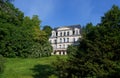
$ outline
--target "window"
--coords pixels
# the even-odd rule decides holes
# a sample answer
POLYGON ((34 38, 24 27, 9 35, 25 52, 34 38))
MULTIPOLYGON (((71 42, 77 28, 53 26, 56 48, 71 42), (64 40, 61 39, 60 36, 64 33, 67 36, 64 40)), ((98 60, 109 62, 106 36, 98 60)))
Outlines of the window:
POLYGON ((60 38, 60 43, 62 43, 62 38, 60 38))
POLYGON ((64 32, 64 36, 66 36, 66 32, 64 32))
POLYGON ((64 40, 65 43, 65 38, 63 38, 64 40))
POLYGON ((69 36, 69 32, 67 32, 67 36, 69 36))
POLYGON ((53 37, 57 36, 56 35, 55 31, 53 34, 53 37))
POLYGON ((75 43, 75 38, 73 38, 73 42, 75 43))
POLYGON ((81 30, 79 30, 79 34, 81 34, 81 30))
POLYGON ((65 48, 65 44, 64 43, 63 48, 65 48))
POLYGON ((67 38, 67 42, 69 42, 69 38, 67 38))
POLYGON ((54 33, 52 33, 52 37, 54 37, 54 33))
POLYGON ((56 32, 56 36, 58 36, 58 32, 56 32))
POLYGON ((59 48, 61 48, 61 45, 59 45, 59 48))
POLYGON ((62 32, 60 32, 60 36, 62 36, 62 32))
POLYGON ((75 32, 73 29, 73 34, 74 36, 75 32))
POLYGON ((57 44, 57 40, 54 40, 54 43, 57 44))
POLYGON ((76 30, 76 35, 78 35, 78 30, 76 30))
POLYGON ((77 38, 76 41, 77 43, 79 40, 79 38, 77 38))
POLYGON ((56 46, 53 46, 54 49, 56 49, 56 46))

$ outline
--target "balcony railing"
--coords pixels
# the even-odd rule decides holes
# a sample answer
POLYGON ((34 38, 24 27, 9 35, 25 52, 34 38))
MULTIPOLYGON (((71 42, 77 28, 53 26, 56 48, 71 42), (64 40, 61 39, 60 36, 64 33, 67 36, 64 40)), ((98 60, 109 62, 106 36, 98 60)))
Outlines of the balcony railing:
POLYGON ((68 42, 54 42, 50 44, 58 44, 69 43, 78 43, 80 41, 72 41, 68 42))
POLYGON ((52 49, 55 50, 66 50, 68 48, 54 48, 56 49, 52 49))
POLYGON ((71 35, 59 36, 52 36, 49 38, 53 38, 62 37, 72 37, 77 36, 81 36, 81 34, 74 34, 76 35, 71 35))

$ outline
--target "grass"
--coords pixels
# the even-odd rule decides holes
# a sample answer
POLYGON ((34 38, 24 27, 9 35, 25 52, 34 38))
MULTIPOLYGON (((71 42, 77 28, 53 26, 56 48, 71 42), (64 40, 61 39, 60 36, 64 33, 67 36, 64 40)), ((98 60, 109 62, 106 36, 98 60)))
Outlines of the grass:
MULTIPOLYGON (((34 58, 25 58, 27 59, 19 58, 7 58, 6 64, 5 65, 6 67, 4 72, 1 77, 2 78, 57 78, 57 76, 53 73, 54 71, 52 67, 51 68, 51 63, 56 60, 56 56, 49 56, 51 57, 36 58, 32 59, 34 58)), ((66 56, 58 56, 61 58, 66 59, 66 56)))

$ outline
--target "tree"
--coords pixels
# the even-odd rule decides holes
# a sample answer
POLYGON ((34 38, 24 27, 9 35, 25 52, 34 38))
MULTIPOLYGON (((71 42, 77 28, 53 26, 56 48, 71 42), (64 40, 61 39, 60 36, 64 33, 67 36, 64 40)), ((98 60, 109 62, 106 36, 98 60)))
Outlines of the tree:
POLYGON ((120 15, 120 8, 118 6, 114 5, 113 5, 111 9, 107 12, 106 12, 102 18, 101 19, 101 24, 105 26, 106 27, 110 27, 108 28, 115 27, 120 27, 118 25, 120 22, 120 17, 119 19, 120 15))
POLYGON ((27 17, 24 17, 24 13, 22 12, 18 9, 14 7, 14 5, 9 2, 6 2, 11 0, 1 0, 4 2, 0 2, 0 21, 1 19, 0 24, 0 44, 1 42, 0 49, 0 55, 4 56, 5 57, 31 57, 31 54, 35 54, 36 55, 32 55, 35 57, 39 57, 36 54, 41 54, 40 58, 42 56, 49 56, 52 50, 51 46, 48 41, 47 36, 47 35, 44 31, 40 30, 40 26, 41 20, 40 21, 37 15, 33 15, 33 17, 32 18, 25 16, 27 17), (42 49, 46 49, 46 50, 42 50, 42 49), (49 49, 50 51, 48 51, 49 49), (44 45, 46 46, 43 46, 44 45), (39 47, 41 48, 38 48, 39 47), (47 46, 47 49, 46 48, 47 46), (44 51, 46 52, 43 52, 44 51))
MULTIPOLYGON (((22 12, 18 9, 14 7, 14 5, 8 2, 1 3, 0 1, 0 16, 1 22, 6 23, 6 22, 9 23, 13 24, 17 26, 23 23, 22 22, 24 16, 23 12, 22 12)), ((8 0, 8 1, 9 1, 10 0, 8 0)))
POLYGON ((78 47, 74 45, 69 45, 67 49, 67 54, 70 55, 71 55, 71 54, 76 52, 78 47))
MULTIPOLYGON (((69 59, 70 63, 77 67, 76 71, 77 71, 82 72, 78 74, 83 77, 88 76, 106 77, 111 73, 114 72, 116 72, 116 70, 118 67, 116 63, 119 59, 120 60, 118 57, 119 55, 118 51, 120 51, 120 49, 116 47, 118 47, 120 46, 119 43, 120 43, 119 41, 120 35, 117 34, 120 33, 120 29, 118 24, 120 19, 119 20, 120 14, 120 10, 117 6, 113 6, 112 9, 105 14, 104 18, 102 18, 102 21, 100 25, 95 27, 86 34, 86 38, 84 39, 80 42, 79 51, 76 51, 76 54, 75 54, 69 59), (115 54, 117 53, 118 55, 115 54), (82 69, 85 68, 84 70, 82 69), (83 73, 85 74, 80 74, 83 73), (111 45, 112 44, 114 45, 111 45), (89 64, 86 64, 87 63, 89 64)), ((75 72, 77 73, 79 72, 75 72)))
POLYGON ((86 33, 86 34, 90 32, 90 30, 91 32, 93 28, 93 24, 91 23, 87 23, 85 27, 84 26, 82 32, 86 33))
POLYGON ((120 8, 117 6, 113 5, 113 7, 106 13, 105 14, 102 18, 101 22, 101 26, 100 26, 102 30, 103 28, 107 30, 102 31, 101 34, 105 34, 103 36, 105 41, 104 42, 106 45, 105 44, 103 50, 105 50, 109 52, 108 54, 111 54, 111 52, 115 54, 112 54, 113 56, 113 58, 111 59, 116 60, 120 60, 120 58, 118 57, 120 54, 119 52, 120 50, 118 47, 120 46, 119 44, 120 42, 119 40, 120 36, 119 32, 120 34, 120 24, 119 26, 120 22, 120 17, 119 19, 120 15, 120 8), (114 45, 109 45, 112 44, 114 45), (107 46, 108 45, 110 46, 107 46), (111 49, 108 49, 109 48, 111 49))
POLYGON ((43 27, 43 32, 44 30, 47 34, 48 39, 51 35, 52 33, 52 28, 49 26, 47 25, 43 27))
POLYGON ((67 68, 63 69, 64 70, 70 70, 66 72, 70 77, 68 78, 72 78, 72 76, 75 76, 77 78, 94 77, 101 78, 106 78, 120 77, 119 75, 120 73, 119 63, 120 59, 120 48, 119 50, 120 44, 120 27, 119 22, 120 24, 120 10, 117 6, 113 6, 102 18, 102 20, 100 24, 94 27, 93 28, 91 24, 91 27, 88 23, 89 26, 86 26, 87 31, 85 31, 85 38, 82 38, 81 42, 80 40, 80 44, 76 51, 73 53, 71 55, 68 59, 66 64, 64 65, 71 65, 67 68), (90 26, 90 28, 88 27, 90 26))
POLYGON ((53 51, 52 47, 49 42, 45 42, 44 44, 37 43, 35 42, 31 48, 30 50, 32 54, 31 53, 30 57, 37 58, 42 57, 46 57, 47 55, 47 57, 51 55, 52 49, 53 51))

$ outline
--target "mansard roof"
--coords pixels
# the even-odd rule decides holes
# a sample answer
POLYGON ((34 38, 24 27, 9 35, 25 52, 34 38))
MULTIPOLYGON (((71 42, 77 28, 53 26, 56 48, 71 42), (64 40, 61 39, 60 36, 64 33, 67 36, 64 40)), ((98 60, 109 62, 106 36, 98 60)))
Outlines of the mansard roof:
POLYGON ((73 25, 67 26, 63 26, 55 28, 52 30, 56 31, 60 28, 71 28, 69 29, 79 28, 80 30, 81 26, 82 25, 77 24, 79 25, 73 25))

